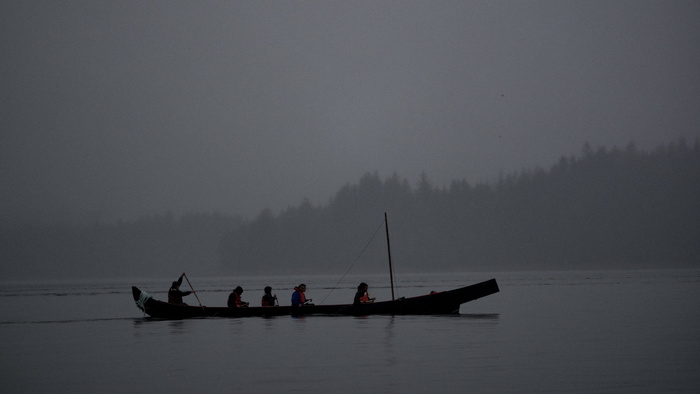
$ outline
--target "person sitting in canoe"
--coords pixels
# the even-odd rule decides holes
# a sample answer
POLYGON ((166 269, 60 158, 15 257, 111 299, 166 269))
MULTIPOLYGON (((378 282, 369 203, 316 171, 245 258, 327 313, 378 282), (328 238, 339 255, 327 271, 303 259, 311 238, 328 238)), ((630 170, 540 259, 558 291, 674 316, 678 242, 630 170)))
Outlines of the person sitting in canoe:
POLYGON ((179 288, 182 283, 182 280, 185 274, 184 271, 177 281, 172 282, 171 287, 168 292, 168 302, 174 304, 180 304, 187 305, 183 301, 183 297, 191 294, 191 291, 181 291, 179 288))
POLYGON ((354 297, 353 305, 356 306, 362 304, 375 302, 376 298, 369 296, 368 291, 368 285, 363 282, 358 286, 358 290, 354 297))
POLYGON ((299 307, 305 305, 313 305, 309 303, 313 300, 311 299, 307 299, 305 295, 306 285, 303 283, 293 289, 296 291, 292 294, 291 301, 292 307, 299 307))
POLYGON ((266 286, 264 289, 264 293, 265 293, 262 297, 261 305, 264 307, 272 306, 276 306, 275 305, 277 299, 276 295, 272 295, 271 290, 272 290, 270 286, 266 286))
POLYGON ((228 307, 233 308, 247 307, 250 304, 247 302, 243 302, 241 298, 241 293, 242 295, 243 291, 242 287, 238 286, 237 286, 228 297, 228 301, 227 303, 228 307))

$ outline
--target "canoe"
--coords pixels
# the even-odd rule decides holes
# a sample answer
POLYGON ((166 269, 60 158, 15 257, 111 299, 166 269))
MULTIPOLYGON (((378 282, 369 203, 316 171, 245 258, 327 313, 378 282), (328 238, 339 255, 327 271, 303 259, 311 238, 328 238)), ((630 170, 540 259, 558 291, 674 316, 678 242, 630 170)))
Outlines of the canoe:
POLYGON ((421 315, 458 314, 461 304, 499 292, 498 284, 494 278, 480 283, 452 290, 407 298, 403 297, 395 300, 370 303, 357 306, 350 304, 326 305, 306 305, 298 307, 287 306, 234 308, 224 307, 214 307, 172 304, 154 299, 146 292, 142 291, 136 287, 132 287, 133 298, 139 309, 151 317, 169 319, 179 319, 203 317, 250 317, 295 315, 354 315, 358 316, 373 315, 421 315))

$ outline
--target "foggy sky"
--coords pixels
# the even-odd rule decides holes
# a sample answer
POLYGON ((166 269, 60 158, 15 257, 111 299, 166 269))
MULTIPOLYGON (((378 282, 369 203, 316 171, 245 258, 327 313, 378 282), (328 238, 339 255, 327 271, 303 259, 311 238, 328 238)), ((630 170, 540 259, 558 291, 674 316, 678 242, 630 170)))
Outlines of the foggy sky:
POLYGON ((110 220, 160 212, 217 211, 253 217, 265 207, 277 212, 306 198, 323 205, 343 184, 356 182, 367 171, 417 180, 424 171, 437 187, 459 178, 473 183, 497 178, 499 173, 554 164, 561 155, 578 155, 583 145, 624 147, 632 139, 644 150, 685 137, 691 142, 700 135, 700 2, 694 1, 253 1, 5 1, 0 6, 0 79, 0 217, 15 216, 110 220))

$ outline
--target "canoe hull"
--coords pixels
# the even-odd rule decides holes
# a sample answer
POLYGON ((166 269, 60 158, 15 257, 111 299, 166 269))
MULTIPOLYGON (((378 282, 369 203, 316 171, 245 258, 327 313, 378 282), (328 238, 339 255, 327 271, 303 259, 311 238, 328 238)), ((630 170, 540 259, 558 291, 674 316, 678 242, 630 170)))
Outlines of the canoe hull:
POLYGON ((426 295, 354 306, 350 304, 330 305, 307 305, 300 307, 285 306, 236 308, 196 306, 172 304, 156 300, 136 287, 132 287, 133 298, 139 308, 151 317, 170 319, 179 319, 205 317, 248 317, 298 315, 389 315, 457 314, 461 304, 496 293, 499 289, 495 279, 491 279, 480 283, 448 291, 433 293, 426 295))

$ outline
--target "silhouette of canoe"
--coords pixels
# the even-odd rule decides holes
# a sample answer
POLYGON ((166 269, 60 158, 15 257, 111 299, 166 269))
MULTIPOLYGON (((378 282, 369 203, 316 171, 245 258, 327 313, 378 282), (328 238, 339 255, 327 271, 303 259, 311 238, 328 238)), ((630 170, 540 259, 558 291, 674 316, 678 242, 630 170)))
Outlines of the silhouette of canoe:
POLYGON ((306 305, 299 307, 286 306, 237 308, 200 306, 173 304, 153 299, 147 292, 142 291, 136 287, 132 287, 133 297, 139 309, 154 318, 177 319, 204 317, 249 317, 295 315, 356 315, 360 316, 371 315, 410 315, 457 314, 461 304, 499 292, 498 284, 494 278, 486 281, 457 289, 408 298, 401 298, 394 300, 370 303, 357 306, 351 304, 329 305, 306 305))

